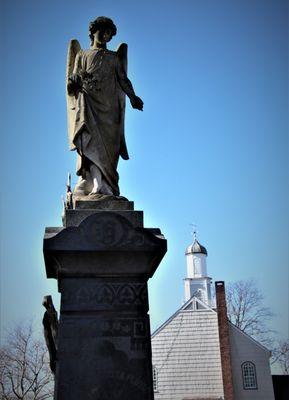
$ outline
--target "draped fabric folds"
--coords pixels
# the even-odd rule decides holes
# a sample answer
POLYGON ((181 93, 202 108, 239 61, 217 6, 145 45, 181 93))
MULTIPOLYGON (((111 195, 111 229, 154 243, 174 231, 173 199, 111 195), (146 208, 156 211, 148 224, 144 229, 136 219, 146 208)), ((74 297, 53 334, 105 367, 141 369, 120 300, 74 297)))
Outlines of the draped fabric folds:
POLYGON ((125 110, 124 93, 128 95, 133 94, 133 90, 130 82, 116 52, 111 51, 104 49, 98 49, 94 50, 80 50, 76 55, 73 73, 80 76, 82 84, 82 89, 75 95, 75 108, 74 113, 75 119, 73 129, 72 143, 78 152, 77 173, 85 179, 86 174, 89 169, 89 166, 92 162, 100 171, 103 179, 109 186, 112 190, 114 195, 119 195, 117 164, 120 155, 123 159, 129 159, 125 141, 124 132, 124 114, 125 110))

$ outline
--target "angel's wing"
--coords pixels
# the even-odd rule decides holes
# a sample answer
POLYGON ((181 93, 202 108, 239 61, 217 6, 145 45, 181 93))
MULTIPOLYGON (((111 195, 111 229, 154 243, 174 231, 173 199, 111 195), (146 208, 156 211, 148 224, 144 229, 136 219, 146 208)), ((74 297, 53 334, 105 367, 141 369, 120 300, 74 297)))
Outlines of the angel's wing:
MULTIPOLYGON (((127 151, 125 140, 124 131, 125 109, 126 94, 119 88, 119 100, 121 111, 120 115, 121 115, 120 127, 121 143, 120 155, 125 159, 129 158, 127 151)), ((116 51, 116 53, 121 65, 126 73, 127 73, 127 63, 128 65, 127 59, 128 45, 125 43, 121 43, 118 47, 116 51)))
MULTIPOLYGON (((75 118, 75 105, 76 101, 75 97, 68 94, 66 89, 67 109, 67 115, 68 133, 68 137, 70 149, 72 150, 76 149, 73 143, 74 130, 75 118)), ((76 54, 82 49, 77 39, 72 39, 69 44, 67 57, 66 78, 66 87, 67 85, 69 76, 73 73, 75 62, 76 54)))

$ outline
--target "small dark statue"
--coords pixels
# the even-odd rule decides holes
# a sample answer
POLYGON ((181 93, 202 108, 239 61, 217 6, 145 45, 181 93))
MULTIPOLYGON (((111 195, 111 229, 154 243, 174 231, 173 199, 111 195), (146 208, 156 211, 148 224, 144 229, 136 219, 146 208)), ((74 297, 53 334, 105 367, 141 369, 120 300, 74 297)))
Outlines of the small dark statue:
POLYGON ((79 180, 74 190, 74 196, 89 196, 96 197, 100 195, 119 196, 119 192, 117 167, 119 156, 125 159, 129 159, 126 145, 124 131, 125 95, 129 97, 132 107, 139 110, 143 110, 143 101, 136 96, 132 85, 127 76, 127 44, 121 44, 116 51, 107 50, 107 44, 116 33, 117 29, 112 20, 106 17, 99 17, 89 24, 89 35, 91 42, 91 48, 87 50, 81 50, 78 40, 72 40, 68 49, 67 83, 68 125, 70 148, 77 151, 78 156, 77 169, 79 180))
POLYGON ((50 367, 51 371, 55 374, 56 367, 57 351, 57 343, 58 325, 58 321, 57 312, 54 307, 51 295, 49 295, 44 297, 42 304, 46 309, 43 319, 44 335, 46 344, 49 352, 50 360, 50 367))

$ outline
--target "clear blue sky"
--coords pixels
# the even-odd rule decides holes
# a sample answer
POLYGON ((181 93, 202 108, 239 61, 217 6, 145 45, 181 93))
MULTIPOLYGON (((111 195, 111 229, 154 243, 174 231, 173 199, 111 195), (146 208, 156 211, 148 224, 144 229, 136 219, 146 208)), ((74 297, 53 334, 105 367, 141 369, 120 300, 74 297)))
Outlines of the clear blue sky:
POLYGON ((136 210, 144 210, 146 227, 160 227, 168 240, 168 253, 150 283, 150 310, 153 330, 182 304, 185 272, 185 248, 192 241, 190 223, 197 223, 200 242, 207 247, 209 274, 216 280, 256 279, 268 305, 276 314, 273 324, 282 337, 288 336, 288 235, 289 231, 288 210, 289 201, 288 186, 288 2, 280 0, 186 0, 106 1, 88 0, 79 1, 5 0, 1 2, 1 150, 1 193, 1 328, 22 318, 33 317, 40 321, 43 313, 41 303, 43 295, 51 293, 58 303, 56 280, 46 280, 42 252, 42 242, 45 226, 61 226, 61 196, 65 191, 66 173, 75 169, 75 154, 68 151, 66 127, 65 72, 67 46, 70 39, 77 38, 84 49, 88 47, 88 23, 98 15, 113 17, 119 32, 110 45, 113 50, 121 41, 129 44, 129 74, 137 93, 145 102, 143 114, 127 106, 126 133, 131 160, 120 163, 120 188, 123 195, 134 201, 136 210))

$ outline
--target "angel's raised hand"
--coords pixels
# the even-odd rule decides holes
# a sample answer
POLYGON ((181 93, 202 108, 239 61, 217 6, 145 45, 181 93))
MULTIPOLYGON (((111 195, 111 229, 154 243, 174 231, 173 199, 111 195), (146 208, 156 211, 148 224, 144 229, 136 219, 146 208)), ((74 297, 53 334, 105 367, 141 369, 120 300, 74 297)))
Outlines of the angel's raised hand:
POLYGON ((130 98, 130 100, 131 104, 134 109, 139 109, 137 110, 143 111, 143 107, 144 103, 143 103, 142 99, 137 96, 134 96, 130 98))

